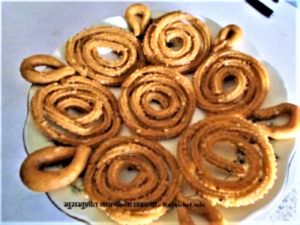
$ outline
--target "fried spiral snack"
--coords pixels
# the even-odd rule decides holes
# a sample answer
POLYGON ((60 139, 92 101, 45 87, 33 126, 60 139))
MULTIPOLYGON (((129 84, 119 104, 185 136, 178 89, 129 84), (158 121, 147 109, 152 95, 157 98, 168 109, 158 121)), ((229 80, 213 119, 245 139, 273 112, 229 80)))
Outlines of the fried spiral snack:
POLYGON ((143 34, 149 23, 151 19, 151 13, 149 9, 146 5, 138 3, 139 4, 135 4, 131 5, 126 9, 125 14, 125 19, 126 19, 128 23, 130 28, 132 29, 135 36, 139 36, 143 34))
POLYGON ((260 124, 268 135, 270 137, 276 139, 287 139, 296 137, 300 130, 300 108, 296 105, 289 103, 281 103, 281 104, 274 106, 266 108, 256 110, 252 115, 253 119, 261 121, 262 120, 267 120, 281 116, 286 114, 290 117, 288 122, 286 124, 282 125, 270 125, 260 124))
POLYGON ((249 116, 261 105, 265 98, 269 89, 269 80, 267 72, 261 63, 254 58, 250 56, 240 52, 232 50, 227 50, 223 51, 220 51, 210 56, 199 68, 193 77, 193 81, 197 102, 197 106, 209 114, 240 114, 245 116, 249 116), (234 77, 235 86, 227 90, 223 86, 225 80, 234 77))
POLYGON ((265 98, 269 89, 269 79, 267 70, 264 68, 263 64, 254 58, 248 55, 238 51, 230 49, 238 40, 241 36, 241 31, 238 31, 237 26, 230 25, 230 27, 226 27, 221 30, 217 39, 218 41, 215 46, 214 51, 200 66, 193 77, 193 83, 196 95, 197 102, 197 106, 209 114, 240 114, 244 116, 248 116, 261 105, 265 98), (233 78, 234 86, 227 88, 224 86, 226 81, 233 78), (233 28, 233 35, 228 35, 233 28))
POLYGON ((34 152, 27 156, 27 157, 21 165, 20 174, 23 183, 29 188, 34 191, 39 192, 48 192, 56 190, 66 186, 72 183, 81 173, 84 170, 91 152, 91 148, 87 146, 71 147, 62 147, 50 146, 38 150, 34 152), (43 166, 55 163, 64 160, 69 159, 73 158, 71 163, 64 168, 60 169, 56 171, 44 171, 40 168, 43 166))
POLYGON ((39 54, 41 55, 33 55, 24 59, 21 64, 20 69, 21 74, 23 78, 32 83, 39 84, 46 84, 58 81, 61 79, 72 75, 75 74, 75 70, 72 67, 64 65, 63 63, 54 57, 50 55, 43 55, 39 54), (34 68, 40 66, 46 66, 54 69, 50 71, 38 71, 34 68))
POLYGON ((109 26, 100 26, 98 27, 93 27, 80 32, 69 39, 66 45, 66 51, 65 53, 67 62, 74 67, 77 72, 84 76, 87 76, 99 82, 104 85, 120 85, 124 79, 136 69, 144 65, 144 58, 140 44, 133 34, 121 28, 109 26), (98 54, 97 48, 110 48, 119 58, 115 60, 108 60, 98 54))
POLYGON ((177 11, 166 14, 150 25, 147 30, 143 42, 143 50, 147 60, 156 65, 164 65, 182 73, 194 72, 201 62, 209 53, 211 45, 211 39, 209 31, 205 24, 195 17, 187 13, 177 11), (173 45, 179 45, 175 49, 167 46, 173 45))
POLYGON ((122 85, 119 101, 119 107, 121 115, 125 123, 131 131, 138 135, 151 139, 159 140, 173 137, 181 133, 188 125, 193 115, 196 104, 194 92, 192 85, 189 80, 180 74, 168 68, 160 66, 149 66, 136 71, 127 78, 122 85), (160 105, 159 109, 152 107, 151 103, 156 102, 160 105))
POLYGON ((260 127, 241 117, 237 116, 212 116, 194 124, 184 132, 178 144, 177 159, 184 176, 190 185, 196 189, 199 195, 211 201, 213 205, 217 203, 227 207, 236 207, 251 204, 263 197, 273 185, 276 175, 276 164, 274 151, 268 140, 268 136, 263 131, 260 127), (246 161, 248 165, 242 166, 228 159, 222 157, 215 153, 213 146, 219 142, 227 142, 234 146, 245 155, 246 161), (227 180, 208 170, 207 163, 225 172, 230 172, 234 179, 227 180))
POLYGON ((191 205, 191 207, 178 207, 177 210, 177 214, 179 222, 180 225, 196 225, 193 221, 191 216, 189 215, 189 211, 191 211, 201 215, 205 217, 209 223, 211 225, 222 225, 226 224, 225 219, 224 219, 222 214, 217 208, 213 206, 206 200, 197 196, 195 197, 199 197, 196 199, 189 197, 184 196, 181 192, 177 196, 177 200, 179 203, 183 203, 187 205, 191 205))
POLYGON ((75 146, 83 144, 91 146, 99 143, 118 134, 120 129, 121 121, 118 112, 118 108, 117 101, 109 89, 97 82, 81 76, 74 76, 63 80, 59 83, 54 83, 41 88, 38 91, 32 99, 31 104, 31 110, 33 118, 40 130, 48 137, 61 143, 75 146))
POLYGON ((163 203, 170 204, 175 198, 179 190, 179 185, 181 181, 181 177, 175 157, 159 144, 142 138, 132 137, 116 137, 100 145, 98 149, 93 154, 90 159, 84 179, 84 190, 91 200, 96 203, 107 202, 130 202, 131 204, 148 203, 156 203, 151 207, 146 206, 144 207, 137 205, 125 205, 121 207, 99 207, 112 219, 120 224, 148 224, 162 216, 169 208, 163 207, 163 203), (125 182, 121 180, 121 171, 129 167, 139 172, 130 182, 125 182))

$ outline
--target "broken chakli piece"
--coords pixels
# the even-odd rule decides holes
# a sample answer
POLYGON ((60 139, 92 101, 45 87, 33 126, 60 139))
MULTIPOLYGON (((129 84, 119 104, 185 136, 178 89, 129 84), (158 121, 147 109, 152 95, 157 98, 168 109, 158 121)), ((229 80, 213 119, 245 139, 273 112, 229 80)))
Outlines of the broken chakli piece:
POLYGON ((203 218, 211 225, 223 225, 227 223, 223 216, 221 212, 206 199, 202 197, 187 183, 185 179, 182 179, 180 186, 180 190, 176 197, 176 201, 173 203, 176 207, 176 209, 179 225, 194 225, 199 223, 194 223, 194 220, 191 214, 199 216, 203 218))
POLYGON ((177 207, 177 212, 178 220, 180 225, 195 225, 195 224, 189 212, 197 213, 197 215, 203 216, 207 221, 210 225, 222 225, 226 224, 226 222, 221 212, 215 207, 210 204, 210 202, 202 198, 198 195, 192 197, 188 197, 184 196, 181 192, 177 196, 177 203, 180 204, 186 204, 186 208, 184 205, 177 207))

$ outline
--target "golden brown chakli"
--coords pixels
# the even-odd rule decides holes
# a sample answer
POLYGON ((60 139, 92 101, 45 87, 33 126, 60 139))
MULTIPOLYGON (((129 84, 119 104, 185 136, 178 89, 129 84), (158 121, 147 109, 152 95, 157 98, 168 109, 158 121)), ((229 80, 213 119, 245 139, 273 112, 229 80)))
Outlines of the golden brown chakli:
POLYGON ((88 164, 84 179, 84 191, 92 201, 101 204, 101 202, 115 202, 119 201, 124 203, 124 207, 99 207, 112 219, 120 224, 148 224, 162 216, 169 209, 162 204, 170 204, 175 198, 179 190, 179 185, 181 181, 181 177, 175 157, 161 145, 155 142, 141 138, 133 137, 117 137, 107 141, 99 146, 99 147, 92 155, 88 164), (137 175, 129 182, 122 181, 121 176, 121 171, 129 167, 137 171, 137 175), (155 205, 139 207, 138 203, 154 203, 155 205), (125 205, 125 202, 130 202, 131 205, 125 205))
POLYGON ((102 83, 100 84, 111 86, 120 85, 125 78, 136 69, 144 65, 144 58, 140 44, 133 34, 121 28, 109 26, 99 26, 97 27, 92 27, 80 32, 69 39, 66 45, 66 51, 65 53, 67 62, 79 73, 84 76, 87 76, 102 83), (105 48, 112 49, 114 53, 119 57, 114 60, 107 59, 98 53, 99 48, 105 48))
POLYGON ((263 64, 251 56, 235 50, 230 49, 241 36, 241 32, 237 26, 233 25, 229 25, 221 30, 217 39, 219 42, 216 43, 212 53, 199 67, 193 78, 193 83, 196 95, 197 102, 197 106, 209 114, 240 114, 244 116, 249 116, 262 104, 269 90, 269 79, 267 70, 264 68, 263 64), (228 88, 225 87, 225 81, 230 79, 234 81, 234 85, 228 88), (232 31, 233 35, 229 35, 232 31), (224 38, 228 36, 228 39, 224 38))
POLYGON ((184 176, 190 185, 196 189, 199 195, 209 200, 214 204, 218 203, 226 207, 236 207, 253 203, 264 196, 273 185, 276 175, 276 165, 274 151, 268 140, 268 136, 263 131, 260 127, 243 118, 236 116, 211 116, 192 125, 182 135, 178 144, 177 159, 184 176), (226 142, 231 144, 244 155, 247 163, 247 167, 230 160, 221 157, 213 151, 213 146, 219 142, 226 142), (207 169, 207 163, 222 170, 231 174, 234 179, 227 180, 217 176, 207 169))
POLYGON ((49 138, 58 142, 75 146, 83 144, 88 145, 95 145, 106 139, 117 135, 120 129, 121 121, 118 112, 118 108, 117 101, 109 89, 97 82, 81 76, 75 76, 62 80, 58 83, 54 83, 40 88, 31 101, 31 109, 34 121, 43 133, 49 138))
POLYGON ((198 69, 194 77, 194 85, 198 107, 210 114, 241 114, 245 116, 249 115, 262 104, 267 94, 269 87, 269 80, 267 73, 262 64, 252 57, 240 52, 232 50, 231 51, 225 50, 210 56, 198 69), (223 81, 229 77, 234 77, 236 85, 229 90, 224 90, 223 81))
POLYGON ((187 127, 193 115, 196 106, 194 91, 192 85, 188 79, 175 71, 163 66, 148 66, 131 74, 123 83, 121 89, 121 94, 119 100, 119 106, 121 115, 124 121, 131 131, 138 135, 152 139, 165 139, 177 136, 179 134, 187 127), (154 102, 158 104, 158 108, 154 108, 152 104, 154 102))
POLYGON ((156 65, 163 65, 171 68, 176 71, 183 73, 187 73, 195 71, 199 65, 208 54, 211 46, 211 39, 209 31, 206 25, 199 19, 187 13, 177 11, 166 14, 159 18, 150 25, 147 30, 143 42, 143 51, 148 61, 156 65), (174 45, 175 48, 169 47, 169 45, 174 45))
POLYGON ((168 13, 151 21, 151 12, 144 4, 135 4, 128 7, 125 13, 125 18, 133 33, 117 27, 109 26, 100 26, 88 28, 71 37, 66 44, 65 55, 68 65, 49 55, 33 55, 23 60, 20 69, 22 75, 26 80, 35 84, 43 84, 31 100, 31 112, 35 123, 44 135, 59 144, 70 145, 74 147, 51 146, 43 148, 32 153, 25 159, 21 167, 20 174, 23 183, 33 191, 46 192, 56 190, 67 186, 84 172, 84 192, 95 203, 113 220, 120 224, 148 224, 164 215, 172 205, 192 205, 192 207, 176 207, 180 225, 194 225, 190 212, 204 216, 211 225, 223 225, 226 221, 214 204, 219 204, 228 207, 237 207, 251 204, 262 198, 272 187, 276 178, 276 164, 274 152, 268 138, 282 139, 295 137, 300 128, 299 107, 288 102, 268 108, 259 109, 267 94, 269 87, 268 73, 261 62, 246 54, 233 49, 242 37, 242 29, 236 25, 228 25, 221 30, 213 44, 208 28, 202 21, 190 14, 178 11, 168 13), (161 140, 175 137, 181 135, 177 150, 177 161, 169 151, 159 144, 146 139, 161 140), (194 113, 196 105, 207 113, 208 117, 188 127, 194 113), (138 136, 128 137, 115 137, 121 129, 121 116, 129 129, 138 136), (194 196, 184 196, 180 189, 182 182, 182 174, 195 193, 194 196), (71 159, 70 165, 56 171, 46 171, 43 167, 71 159), (285 125, 267 124, 266 121, 285 114, 291 117, 285 125), (107 87, 103 86, 121 86, 121 93, 118 101, 107 87), (238 154, 230 158, 223 152, 219 156, 217 146, 221 144, 225 151, 238 154), (129 181, 124 178, 124 170, 131 171, 137 175, 129 181), (193 84, 183 75, 194 71, 193 84), (46 66, 47 70, 39 71, 37 66, 46 66), (142 40, 143 47, 135 36, 142 40), (92 154, 92 147, 98 146, 92 154), (233 82, 230 87, 226 81, 233 82), (108 57, 103 51, 110 52, 108 57))

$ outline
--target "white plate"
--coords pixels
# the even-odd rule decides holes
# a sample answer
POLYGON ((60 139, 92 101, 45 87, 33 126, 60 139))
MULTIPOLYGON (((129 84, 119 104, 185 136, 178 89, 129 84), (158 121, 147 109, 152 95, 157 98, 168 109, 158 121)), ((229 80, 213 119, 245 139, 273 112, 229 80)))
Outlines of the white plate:
MULTIPOLYGON (((286 186, 289 174, 288 170, 292 159, 295 147, 295 140, 287 140, 283 141, 277 141, 273 143, 276 154, 279 156, 278 165, 277 179, 274 186, 264 198, 251 205, 237 208, 230 208, 226 209, 218 206, 223 213, 227 221, 242 222, 246 222, 261 217, 262 213, 266 213, 281 197, 284 193, 287 187, 286 186)), ((52 203, 60 210, 66 214, 76 219, 90 223, 105 224, 115 224, 103 212, 96 208, 89 207, 85 209, 77 208, 70 209, 65 206, 65 202, 89 202, 82 191, 82 184, 80 178, 74 184, 57 191, 51 192, 47 194, 52 203)), ((261 60, 269 71, 271 88, 265 101, 263 107, 273 105, 287 101, 287 91, 281 78, 275 69, 268 63, 263 60, 255 47, 245 38, 237 48, 237 49, 253 56, 261 60)), ((27 153, 30 153, 40 148, 54 144, 49 139, 42 135, 35 125, 30 112, 30 100, 39 86, 35 85, 29 90, 28 105, 28 115, 25 123, 24 132, 24 142, 27 153)), ((178 224, 177 217, 175 210, 170 211, 153 224, 178 224)), ((105 19, 96 25, 107 24, 122 27, 127 29, 127 24, 123 17, 118 16, 105 19)), ((213 39, 221 28, 221 26, 210 19, 198 16, 210 29, 213 39)), ((176 156, 176 150, 178 138, 159 142, 176 156)), ((192 123, 204 118, 204 114, 197 108, 192 120, 192 123)), ((64 46, 55 51, 54 56, 64 61, 64 46)), ((123 125, 120 135, 130 135, 130 131, 123 125)), ((117 98, 119 96, 119 92, 118 88, 110 88, 117 98)), ((156 13, 157 16, 162 13, 156 13)))

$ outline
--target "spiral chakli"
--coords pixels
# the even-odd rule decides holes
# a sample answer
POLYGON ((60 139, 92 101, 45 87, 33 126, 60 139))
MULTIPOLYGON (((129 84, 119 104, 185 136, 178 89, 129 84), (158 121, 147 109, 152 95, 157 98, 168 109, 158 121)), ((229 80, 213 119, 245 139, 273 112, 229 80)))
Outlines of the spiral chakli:
POLYGON ((87 76, 102 83, 100 84, 111 86, 120 85, 125 78, 136 69, 144 65, 144 58, 140 44, 133 34, 128 32, 124 29, 110 26, 100 26, 98 27, 93 27, 85 30, 77 34, 69 39, 66 45, 66 59, 69 64, 74 67, 76 71, 82 75, 87 76), (104 48, 111 49, 118 57, 118 59, 112 60, 107 60, 97 53, 99 48, 104 48))
POLYGON ((180 74, 168 68, 160 66, 149 66, 136 71, 127 78, 122 85, 121 90, 121 94, 119 100, 119 106, 121 115, 124 121, 131 131, 141 136, 151 139, 165 139, 173 137, 181 133, 188 125, 194 113, 196 102, 193 87, 189 80, 180 74), (154 108, 152 103, 157 103, 160 108, 154 108))
POLYGON ((108 89, 97 82, 81 76, 74 76, 60 81, 60 83, 54 83, 40 88, 31 101, 31 110, 33 118, 40 130, 48 137, 61 143, 75 146, 83 144, 88 145, 94 145, 99 143, 118 134, 120 129, 121 121, 118 112, 117 100, 108 89))
POLYGON ((155 22, 150 25, 146 32, 143 42, 143 50, 146 57, 152 64, 165 65, 179 72, 186 73, 195 71, 203 59, 206 57, 210 50, 211 44, 211 38, 207 26, 197 18, 189 14, 178 11, 176 12, 168 13, 160 18, 155 22), (170 45, 178 45, 177 49, 170 47, 170 45))
POLYGON ((178 162, 186 179, 198 192, 198 194, 209 200, 214 204, 218 203, 226 207, 247 205, 253 203, 264 196, 273 185, 276 175, 276 165, 274 152, 267 136, 260 127, 238 116, 212 116, 194 124, 186 130, 179 141, 177 155, 178 162), (245 157, 246 164, 240 164, 235 161, 219 156, 214 150, 214 145, 221 142, 226 142, 236 147, 245 157), (219 176, 214 171, 208 170, 208 164, 223 171, 233 176, 230 180, 219 176))
POLYGON ((90 158, 84 179, 84 190, 91 200, 97 204, 111 218, 121 224, 148 224, 157 219, 168 210, 163 204, 170 204, 175 198, 179 190, 179 186, 181 178, 175 157, 159 144, 155 142, 140 138, 134 137, 117 137, 107 141, 100 145, 90 158), (130 168, 138 173, 130 182, 122 181, 121 174, 122 170, 130 168), (106 207, 100 204, 104 202, 120 202, 120 207, 106 207), (150 204, 151 206, 144 205, 144 207, 138 204, 150 204))
POLYGON ((213 47, 210 56, 204 60, 197 70, 193 78, 193 83, 196 95, 197 102, 197 106, 209 114, 240 114, 244 116, 249 116, 261 105, 265 98, 269 89, 269 79, 268 74, 262 63, 250 56, 241 52, 230 49, 242 38, 242 29, 235 25, 228 25, 220 31, 213 47), (231 80, 234 84, 226 86, 226 82, 231 80))

